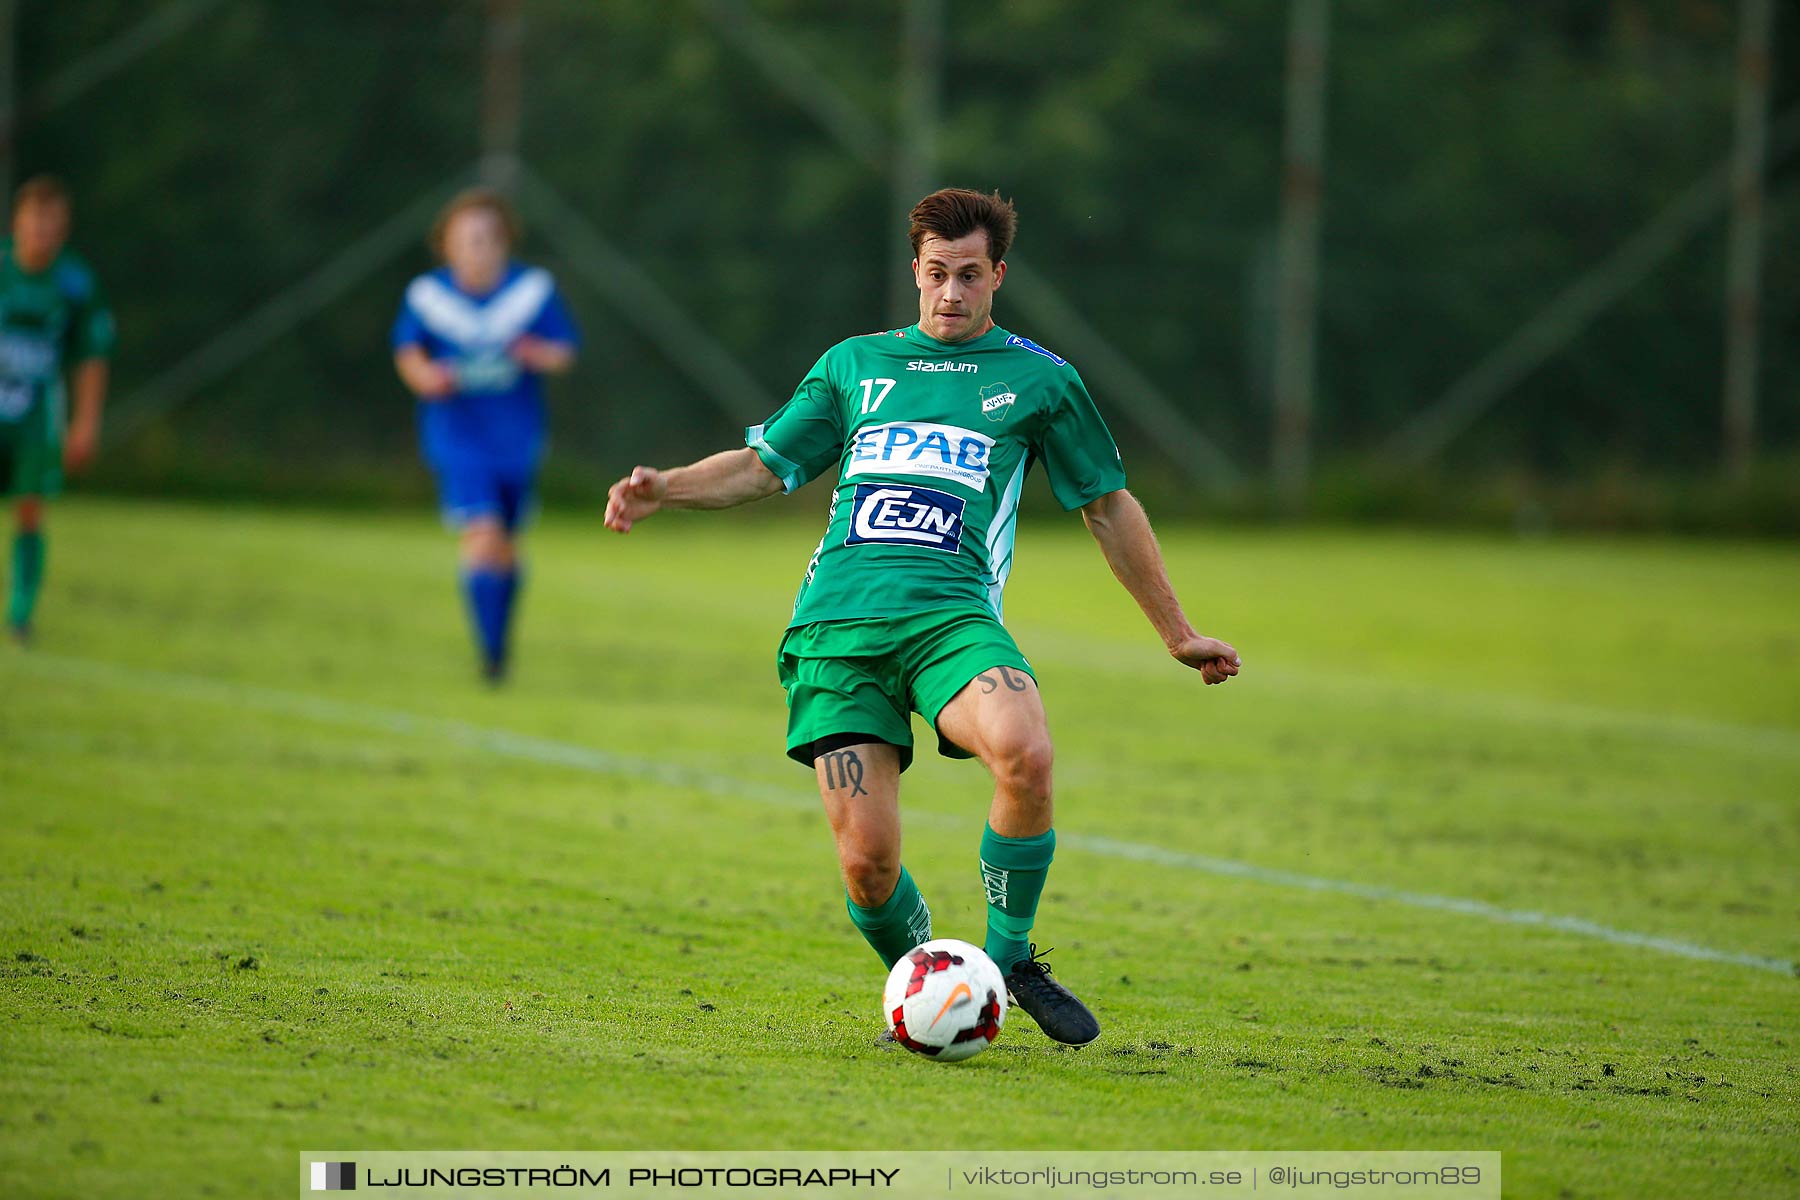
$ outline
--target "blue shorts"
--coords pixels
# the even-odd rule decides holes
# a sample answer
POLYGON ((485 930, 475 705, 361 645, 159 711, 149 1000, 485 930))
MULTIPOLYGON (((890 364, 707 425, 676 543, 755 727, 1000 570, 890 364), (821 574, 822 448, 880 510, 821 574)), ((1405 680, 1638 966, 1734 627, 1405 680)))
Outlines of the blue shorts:
POLYGON ((441 513, 446 524, 458 531, 478 519, 497 519, 508 534, 515 532, 530 515, 535 502, 535 472, 509 470, 490 464, 462 461, 458 463, 433 465, 439 487, 441 513))

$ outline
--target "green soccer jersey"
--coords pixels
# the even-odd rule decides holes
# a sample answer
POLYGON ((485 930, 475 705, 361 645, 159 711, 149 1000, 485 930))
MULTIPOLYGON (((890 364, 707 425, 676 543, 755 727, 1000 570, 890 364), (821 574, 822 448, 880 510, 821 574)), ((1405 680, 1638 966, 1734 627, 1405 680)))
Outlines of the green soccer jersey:
POLYGON ((10 431, 17 438, 60 439, 63 417, 61 401, 63 372, 78 362, 110 356, 113 346, 113 321, 93 273, 78 255, 64 249, 46 270, 28 275, 14 260, 11 239, 0 239, 0 436, 10 431))
POLYGON ((1001 613, 1002 591, 1011 570, 1019 495, 1032 464, 1042 461, 1054 496, 1068 510, 1126 486, 1115 443, 1075 369, 1060 357, 999 327, 965 343, 938 342, 916 326, 848 339, 829 350, 802 381, 792 398, 766 422, 746 430, 746 441, 789 493, 830 468, 838 473, 825 534, 806 569, 790 624, 895 615, 965 605, 1001 613))

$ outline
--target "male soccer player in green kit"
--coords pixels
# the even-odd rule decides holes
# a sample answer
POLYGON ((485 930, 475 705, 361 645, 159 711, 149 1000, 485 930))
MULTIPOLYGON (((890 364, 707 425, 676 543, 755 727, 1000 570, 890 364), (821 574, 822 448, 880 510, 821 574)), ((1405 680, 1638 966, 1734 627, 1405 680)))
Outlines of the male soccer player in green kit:
POLYGON ((114 334, 112 318, 92 272, 78 256, 65 248, 70 222, 69 194, 58 180, 40 175, 19 187, 13 209, 11 238, 0 244, 0 496, 16 497, 16 531, 12 546, 6 621, 12 639, 27 644, 45 565, 44 501, 60 493, 64 465, 77 472, 89 463, 97 447, 114 334), (64 372, 73 376, 74 412, 65 429, 64 372))
POLYGON ((1018 501, 1026 473, 1040 461, 1061 506, 1079 510, 1117 577, 1141 606, 1173 657, 1215 685, 1237 674, 1240 659, 1230 644, 1199 634, 1182 613, 1143 509, 1128 491, 1117 448, 1075 369, 1056 355, 995 325, 990 312, 1016 226, 1014 210, 1000 196, 949 188, 925 197, 910 214, 921 317, 915 326, 850 339, 827 351, 776 415, 746 432, 746 447, 668 471, 639 467, 611 488, 604 523, 621 533, 662 508, 724 508, 796 489, 828 469, 838 473, 826 532, 807 567, 778 659, 789 708, 788 754, 814 768, 837 846, 851 920, 889 967, 931 934, 929 909, 900 859, 899 777, 914 755, 908 714, 916 710, 936 727, 941 755, 982 760, 996 787, 979 853, 989 916, 985 948, 1006 976, 1012 999, 1054 1040, 1080 1046, 1099 1036, 1098 1022, 1037 955, 1029 937, 1053 852, 1050 738, 1034 672, 1001 623, 1001 593, 1011 568, 1018 501))

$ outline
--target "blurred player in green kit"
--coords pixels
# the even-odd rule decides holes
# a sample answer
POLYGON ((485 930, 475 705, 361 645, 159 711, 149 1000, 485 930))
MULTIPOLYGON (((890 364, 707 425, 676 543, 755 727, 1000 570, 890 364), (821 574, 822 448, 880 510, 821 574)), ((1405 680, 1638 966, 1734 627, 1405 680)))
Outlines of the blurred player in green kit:
POLYGON ((13 205, 10 239, 0 242, 0 494, 15 499, 16 529, 11 549, 6 624, 13 641, 27 644, 45 567, 44 501, 60 493, 64 468, 78 472, 90 462, 97 447, 114 337, 113 321, 91 269, 65 245, 71 223, 67 190, 55 179, 41 175, 20 186, 13 205), (74 403, 71 417, 65 390, 65 374, 70 378, 74 403))
POLYGON ((1020 495, 1027 473, 1039 463, 1060 506, 1079 511, 1118 579, 1139 604, 1173 659, 1217 685, 1239 673, 1235 648, 1197 631, 1181 609, 1144 511, 1128 490, 1118 449, 1078 373, 1066 359, 996 324, 991 312, 1017 223, 1010 201, 966 189, 943 189, 924 198, 910 214, 920 318, 916 324, 848 339, 825 353, 780 411, 745 433, 745 447, 666 471, 640 466, 611 488, 605 524, 621 534, 664 508, 723 508, 794 490, 820 475, 836 479, 825 534, 806 569, 776 665, 789 702, 787 754, 814 769, 837 847, 850 920, 888 968, 933 935, 930 910, 902 860, 898 781, 914 756, 909 714, 917 712, 934 727, 941 755, 980 759, 996 785, 978 860, 988 911, 985 949, 1004 975, 1012 998, 1050 1038, 1085 1045, 1101 1033, 1097 1018, 1050 970, 1030 939, 1054 850, 1050 736, 1034 670, 1001 622, 1002 594, 1011 570, 1020 495))

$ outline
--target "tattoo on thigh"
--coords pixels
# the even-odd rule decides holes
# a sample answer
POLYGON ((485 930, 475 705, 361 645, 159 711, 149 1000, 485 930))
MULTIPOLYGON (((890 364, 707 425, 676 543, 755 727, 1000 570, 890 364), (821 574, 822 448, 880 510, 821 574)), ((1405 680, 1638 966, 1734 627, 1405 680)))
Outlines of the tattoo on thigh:
POLYGON ((996 668, 1008 689, 1018 692, 1023 692, 1028 689, 1027 676, 1023 673, 1004 666, 996 668))
POLYGON ((834 790, 850 786, 852 796, 869 794, 863 784, 865 769, 861 757, 854 751, 846 750, 823 755, 826 788, 834 790))
POLYGON ((982 686, 983 694, 991 694, 996 691, 999 685, 992 676, 984 673, 978 676, 977 680, 982 686))

